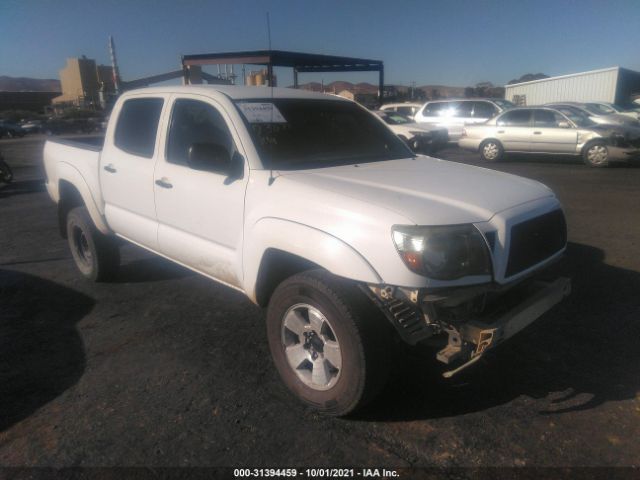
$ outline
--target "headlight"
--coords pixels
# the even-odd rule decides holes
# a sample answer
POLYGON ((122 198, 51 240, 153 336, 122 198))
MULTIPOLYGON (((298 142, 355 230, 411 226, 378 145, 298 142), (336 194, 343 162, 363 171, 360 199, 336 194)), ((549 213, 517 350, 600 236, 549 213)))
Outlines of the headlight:
POLYGON ((452 280, 471 275, 487 275, 491 273, 491 264, 490 257, 486 243, 480 232, 472 225, 454 225, 448 226, 421 227, 417 226, 393 226, 392 231, 393 240, 400 255, 407 267, 415 273, 439 280, 452 280))

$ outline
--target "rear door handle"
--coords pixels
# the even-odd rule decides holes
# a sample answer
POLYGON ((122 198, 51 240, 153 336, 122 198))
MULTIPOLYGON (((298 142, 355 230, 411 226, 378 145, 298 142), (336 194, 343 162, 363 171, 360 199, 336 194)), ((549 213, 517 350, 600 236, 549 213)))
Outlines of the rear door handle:
POLYGON ((117 171, 117 169, 112 165, 114 164, 109 164, 105 166, 104 165, 104 170, 110 173, 116 173, 117 171))
POLYGON ((540 135, 543 133, 540 131, 534 131, 533 134, 536 135, 540 135))
POLYGON ((163 188, 170 189, 174 186, 164 177, 155 181, 155 184, 163 188))
POLYGON ((505 131, 504 130, 500 130, 496 132, 499 134, 505 133, 505 131))

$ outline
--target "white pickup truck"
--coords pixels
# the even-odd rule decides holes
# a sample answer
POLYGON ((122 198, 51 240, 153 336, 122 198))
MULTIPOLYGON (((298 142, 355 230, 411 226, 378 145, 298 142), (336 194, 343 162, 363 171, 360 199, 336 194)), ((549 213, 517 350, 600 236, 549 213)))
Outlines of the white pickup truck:
POLYGON ((377 117, 349 100, 299 90, 255 87, 189 86, 143 89, 124 93, 115 104, 104 139, 92 144, 49 139, 44 149, 47 190, 58 206, 60 232, 67 239, 77 267, 89 279, 102 282, 115 274, 119 263, 118 236, 246 294, 256 304, 267 307, 267 335, 274 363, 288 388, 311 407, 333 415, 345 415, 372 398, 384 384, 389 371, 389 352, 398 342, 439 344, 435 357, 448 366, 444 376, 450 376, 481 358, 487 351, 533 322, 570 292, 567 278, 541 279, 539 273, 564 254, 567 230, 561 206, 551 190, 537 181, 415 154, 377 117))

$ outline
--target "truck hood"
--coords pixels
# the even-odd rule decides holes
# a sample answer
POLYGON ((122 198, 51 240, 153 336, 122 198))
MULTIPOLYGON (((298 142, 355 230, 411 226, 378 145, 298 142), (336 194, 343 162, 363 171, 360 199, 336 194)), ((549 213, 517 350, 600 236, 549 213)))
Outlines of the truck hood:
POLYGON ((280 172, 280 175, 305 187, 329 191, 390 210, 403 216, 411 223, 419 225, 440 225, 470 223, 487 221, 498 212, 538 199, 555 195, 550 189, 541 183, 501 172, 423 156, 412 158, 291 172, 280 172))

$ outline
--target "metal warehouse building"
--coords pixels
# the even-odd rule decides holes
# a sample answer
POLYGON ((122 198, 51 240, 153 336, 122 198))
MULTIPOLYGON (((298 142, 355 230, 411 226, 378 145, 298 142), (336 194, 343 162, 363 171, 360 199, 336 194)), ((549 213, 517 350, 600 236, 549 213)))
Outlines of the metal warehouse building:
POLYGON ((619 67, 613 67, 605 69, 554 77, 515 84, 505 86, 505 98, 519 105, 539 105, 551 102, 564 101, 586 102, 595 101, 618 103, 628 102, 633 96, 640 96, 640 73, 619 67))

